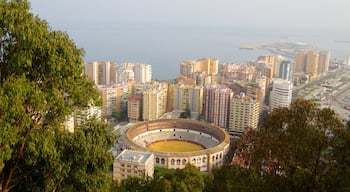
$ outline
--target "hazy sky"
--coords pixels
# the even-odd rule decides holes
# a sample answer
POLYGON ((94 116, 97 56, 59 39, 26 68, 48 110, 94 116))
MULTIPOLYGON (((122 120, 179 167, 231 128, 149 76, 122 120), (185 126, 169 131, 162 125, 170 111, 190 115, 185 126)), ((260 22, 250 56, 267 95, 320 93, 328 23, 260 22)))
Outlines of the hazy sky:
POLYGON ((180 25, 184 26, 189 25, 217 25, 221 26, 234 25, 242 26, 281 27, 305 27, 328 28, 332 27, 349 29, 350 13, 350 0, 242 0, 176 0, 172 1, 162 0, 87 0, 30 0, 33 12, 48 20, 54 26, 61 27, 74 28, 74 25, 84 25, 110 23, 114 25, 180 25))
MULTIPOLYGON (((31 0, 32 12, 41 18, 47 20, 53 29, 67 31, 70 36, 78 45, 86 50, 85 60, 111 60, 119 62, 141 62, 152 64, 155 76, 162 78, 175 77, 178 73, 178 65, 181 60, 196 59, 204 57, 215 57, 222 61, 237 61, 239 57, 243 58, 241 52, 233 54, 239 43, 259 43, 268 37, 276 37, 287 36, 296 39, 301 36, 308 40, 314 39, 313 43, 327 38, 330 40, 324 44, 331 46, 334 40, 350 40, 350 0, 215 0, 126 0, 122 1, 118 0, 31 0), (254 38, 250 41, 244 35, 254 38), (163 71, 172 71, 167 74, 163 71)), ((349 50, 342 45, 343 51, 349 50)))

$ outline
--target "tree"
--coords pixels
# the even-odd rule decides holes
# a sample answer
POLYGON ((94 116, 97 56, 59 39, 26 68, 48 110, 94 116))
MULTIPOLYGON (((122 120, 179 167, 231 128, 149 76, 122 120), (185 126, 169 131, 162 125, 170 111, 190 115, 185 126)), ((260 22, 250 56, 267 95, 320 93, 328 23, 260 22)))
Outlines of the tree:
POLYGON ((227 192, 234 191, 263 191, 263 181, 261 178, 259 173, 253 170, 231 165, 226 165, 222 167, 217 167, 213 169, 211 173, 206 177, 205 182, 206 183, 204 191, 210 192, 213 191, 227 192))
MULTIPOLYGON (((339 162, 336 157, 340 154, 334 150, 339 148, 339 138, 344 136, 345 127, 330 108, 319 109, 317 105, 311 101, 298 99, 288 108, 282 108, 274 110, 265 120, 258 131, 250 131, 245 134, 237 144, 241 156, 246 162, 245 166, 250 169, 255 169, 262 173, 263 177, 266 182, 266 190, 303 191, 309 191, 314 190, 318 191, 325 190, 325 183, 328 179, 331 172, 339 162)), ((346 138, 341 141, 348 141, 346 138)))
MULTIPOLYGON (((172 191, 192 192, 201 191, 204 189, 204 180, 200 172, 197 167, 188 163, 185 167, 184 169, 176 169, 175 173, 173 174, 166 175, 165 174, 164 179, 168 181, 163 181, 163 183, 170 183, 170 184, 172 191)), ((169 185, 165 185, 163 186, 169 188, 169 185)))
POLYGON ((65 117, 72 114, 75 108, 84 107, 91 103, 98 103, 98 92, 93 88, 93 83, 88 81, 83 74, 82 56, 83 51, 75 46, 66 33, 51 30, 47 23, 32 15, 29 11, 30 7, 27 1, 7 1, 1 0, 0 5, 0 14, 3 19, 0 20, 0 145, 0 190, 5 191, 35 191, 42 190, 49 191, 62 190, 95 191, 108 186, 107 171, 112 162, 112 155, 107 151, 113 143, 113 137, 108 126, 104 123, 93 120, 83 125, 74 133, 65 132, 62 128, 65 117))

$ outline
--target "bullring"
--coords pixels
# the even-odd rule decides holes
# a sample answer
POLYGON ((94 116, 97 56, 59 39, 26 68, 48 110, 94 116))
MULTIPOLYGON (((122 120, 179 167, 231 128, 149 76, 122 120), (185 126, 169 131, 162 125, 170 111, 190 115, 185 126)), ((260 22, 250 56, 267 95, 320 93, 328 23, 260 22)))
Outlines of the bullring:
POLYGON ((155 158, 155 166, 167 168, 184 168, 187 163, 190 163, 196 166, 200 171, 205 172, 211 171, 214 166, 220 166, 223 164, 224 158, 229 149, 230 139, 229 135, 222 129, 214 125, 199 121, 184 119, 158 119, 160 120, 149 121, 138 124, 128 129, 126 133, 126 143, 129 148, 140 151, 148 151, 153 153, 155 158), (172 152, 164 150, 162 151, 149 149, 148 146, 156 142, 163 142, 172 141, 175 140, 194 143, 203 147, 203 149, 189 152, 172 152))

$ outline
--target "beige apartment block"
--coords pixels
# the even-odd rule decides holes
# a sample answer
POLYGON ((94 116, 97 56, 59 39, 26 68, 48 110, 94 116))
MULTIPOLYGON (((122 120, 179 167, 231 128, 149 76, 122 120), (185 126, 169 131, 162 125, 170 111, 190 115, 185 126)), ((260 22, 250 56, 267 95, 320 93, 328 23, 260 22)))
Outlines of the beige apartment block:
POLYGON ((328 72, 330 56, 330 52, 328 51, 320 51, 319 54, 319 60, 318 65, 319 63, 318 69, 318 73, 319 75, 323 75, 327 73, 328 72))
POLYGON ((300 73, 302 72, 311 75, 311 77, 315 77, 317 76, 326 74, 328 71, 330 55, 330 51, 318 51, 320 52, 314 51, 309 51, 307 52, 297 52, 295 56, 295 73, 300 73))
POLYGON ((142 95, 135 95, 137 96, 133 96, 128 99, 128 118, 130 122, 136 122, 140 120, 141 119, 142 111, 142 95))
POLYGON ((201 86, 196 86, 188 85, 178 84, 173 86, 173 110, 184 110, 188 107, 192 113, 193 112, 202 113, 203 97, 203 87, 201 86))
POLYGON ((113 165, 113 180, 117 180, 120 181, 127 178, 128 177, 153 177, 154 171, 154 156, 152 153, 129 150, 123 150, 115 159, 113 165))
POLYGON ((309 74, 312 74, 313 76, 317 76, 318 74, 319 55, 317 52, 307 52, 306 55, 307 59, 306 60, 306 65, 305 72, 309 74))
MULTIPOLYGON (((211 75, 212 76, 217 76, 218 74, 218 61, 217 59, 207 58, 203 58, 203 59, 184 61, 183 60, 180 64, 180 76, 184 76, 195 80, 199 76, 203 76, 200 78, 209 77, 210 77, 210 79, 205 79, 211 81, 211 75)), ((199 85, 198 82, 197 85, 199 85)), ((208 82, 211 83, 213 82, 208 82)))
POLYGON ((154 85, 156 86, 148 90, 143 93, 143 108, 142 117, 144 121, 155 120, 157 119, 166 112, 167 106, 167 92, 168 88, 167 84, 161 83, 163 84, 154 85))
POLYGON ((230 108, 229 123, 228 132, 242 134, 246 128, 251 128, 256 129, 258 124, 260 109, 260 102, 257 100, 247 96, 243 95, 233 97, 230 104, 230 108))
POLYGON ((102 105, 102 116, 105 117, 110 117, 114 114, 112 113, 120 112, 127 109, 127 99, 132 95, 134 83, 132 82, 127 82, 129 83, 124 83, 116 84, 108 86, 98 86, 97 90, 101 93, 102 105))

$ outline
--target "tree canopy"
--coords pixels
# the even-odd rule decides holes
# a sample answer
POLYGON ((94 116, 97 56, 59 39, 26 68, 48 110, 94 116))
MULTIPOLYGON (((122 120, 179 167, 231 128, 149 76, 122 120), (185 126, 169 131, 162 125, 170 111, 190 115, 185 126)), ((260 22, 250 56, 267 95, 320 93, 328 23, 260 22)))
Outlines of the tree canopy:
MULTIPOLYGON (((334 111, 329 108, 320 109, 314 102, 306 100, 298 99, 288 108, 280 108, 273 111, 265 120, 263 124, 258 131, 251 130, 244 134, 238 143, 236 153, 242 160, 240 165, 249 169, 256 170, 263 175, 265 183, 266 190, 293 191, 328 191, 335 187, 331 181, 335 181, 332 175, 336 173, 343 176, 345 170, 338 167, 346 166, 343 153, 348 153, 349 149, 345 150, 345 146, 348 145, 349 134, 345 127, 338 118, 334 111), (344 151, 337 150, 340 148, 344 149, 344 151)), ((346 177, 336 177, 344 182, 346 177)), ((342 183, 338 181, 335 183, 342 183)))
POLYGON ((87 80, 83 74, 82 50, 77 48, 72 40, 64 32, 52 30, 46 22, 29 12, 30 6, 27 1, 8 1, 0 0, 0 7, 0 65, 0 187, 1 191, 42 191, 68 190, 75 191, 96 191, 107 185, 108 169, 112 162, 112 156, 108 151, 113 142, 113 136, 109 133, 110 129, 108 125, 94 120, 87 122, 72 134, 62 130, 62 126, 66 116, 71 115, 74 109, 88 106, 88 103, 98 103, 98 94, 92 83, 87 80))

